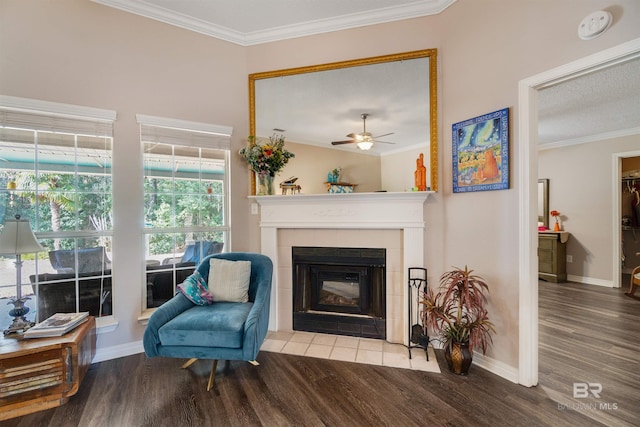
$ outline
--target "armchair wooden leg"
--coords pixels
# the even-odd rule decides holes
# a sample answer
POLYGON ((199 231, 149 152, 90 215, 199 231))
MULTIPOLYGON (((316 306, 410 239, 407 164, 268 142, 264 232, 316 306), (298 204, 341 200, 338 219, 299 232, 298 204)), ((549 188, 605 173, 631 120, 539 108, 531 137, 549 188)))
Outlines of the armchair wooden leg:
POLYGON ((187 361, 187 362, 183 364, 181 368, 184 369, 188 368, 190 366, 198 360, 197 358, 192 358, 187 361))
POLYGON ((254 366, 259 366, 259 362, 258 362, 255 360, 250 360, 252 361, 247 361, 254 366))
POLYGON ((219 360, 215 359, 214 358, 211 371, 207 388, 207 390, 208 392, 211 388, 213 384, 217 367, 218 361, 219 360))

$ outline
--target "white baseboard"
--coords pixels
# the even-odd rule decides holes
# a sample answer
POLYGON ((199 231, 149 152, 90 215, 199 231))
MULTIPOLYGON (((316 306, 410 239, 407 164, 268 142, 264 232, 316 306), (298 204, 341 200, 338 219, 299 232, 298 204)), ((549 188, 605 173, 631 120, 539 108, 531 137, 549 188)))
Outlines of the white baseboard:
POLYGON ((104 348, 99 348, 96 350, 96 354, 92 362, 95 363, 127 356, 144 352, 142 341, 137 341, 128 343, 104 348))
MULTIPOLYGON (((477 352, 473 352, 473 361, 471 367, 472 370, 473 364, 477 364, 480 367, 511 382, 518 384, 518 369, 496 360, 483 355, 477 352)), ((436 341, 431 343, 434 348, 441 349, 444 347, 440 342, 436 341)))
POLYGON ((606 280, 587 277, 578 276, 572 275, 567 275, 567 280, 571 282, 593 285, 612 288, 614 285, 612 280, 606 280))
POLYGON ((474 364, 488 371, 516 384, 518 384, 518 369, 489 357, 485 356, 480 353, 474 352, 473 357, 473 363, 471 369, 473 369, 473 364, 474 364))

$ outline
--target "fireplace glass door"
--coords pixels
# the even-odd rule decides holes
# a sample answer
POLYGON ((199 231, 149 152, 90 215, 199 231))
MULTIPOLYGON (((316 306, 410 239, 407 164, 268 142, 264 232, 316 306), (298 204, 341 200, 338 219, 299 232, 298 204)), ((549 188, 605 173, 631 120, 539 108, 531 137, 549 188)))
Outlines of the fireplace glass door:
POLYGON ((311 310, 326 311, 344 313, 361 314, 367 312, 364 306, 368 300, 368 283, 367 281, 368 269, 365 267, 341 266, 312 266, 311 271, 312 294, 311 303, 311 310))

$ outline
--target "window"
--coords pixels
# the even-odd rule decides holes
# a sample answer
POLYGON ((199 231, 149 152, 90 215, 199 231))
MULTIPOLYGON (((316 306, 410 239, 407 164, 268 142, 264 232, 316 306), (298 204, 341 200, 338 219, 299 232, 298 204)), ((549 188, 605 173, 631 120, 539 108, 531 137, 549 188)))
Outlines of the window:
POLYGON ((138 115, 140 125, 144 167, 144 202, 146 279, 144 300, 148 309, 159 306, 175 295, 176 286, 192 273, 203 256, 228 250, 229 237, 228 190, 229 186, 228 175, 230 128, 138 115))
MULTIPOLYGON (((21 294, 30 298, 28 320, 40 321, 57 312, 89 311, 94 316, 106 316, 112 314, 111 249, 112 227, 111 223, 112 201, 111 166, 113 138, 112 129, 115 112, 8 97, 0 97, 0 143, 2 147, 0 166, 0 217, 2 221, 19 215, 23 219, 28 219, 39 241, 45 250, 37 254, 24 254, 23 259, 21 294)), ((0 258, 0 297, 16 296, 14 256, 8 255, 0 258)), ((0 318, 4 318, 10 307, 0 304, 0 318)))

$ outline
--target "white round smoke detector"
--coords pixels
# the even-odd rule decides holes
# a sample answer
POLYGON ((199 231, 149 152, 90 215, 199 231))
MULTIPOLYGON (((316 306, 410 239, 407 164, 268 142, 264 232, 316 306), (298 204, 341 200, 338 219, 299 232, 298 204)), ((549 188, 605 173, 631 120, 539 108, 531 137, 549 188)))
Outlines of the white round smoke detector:
POLYGON ((607 11, 598 11, 590 14, 583 19, 579 25, 578 32, 579 37, 584 40, 589 40, 597 37, 604 33, 608 29, 612 22, 612 14, 607 11))

